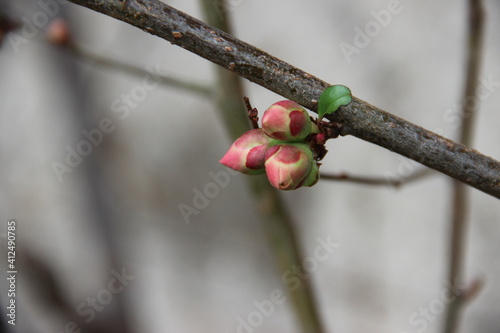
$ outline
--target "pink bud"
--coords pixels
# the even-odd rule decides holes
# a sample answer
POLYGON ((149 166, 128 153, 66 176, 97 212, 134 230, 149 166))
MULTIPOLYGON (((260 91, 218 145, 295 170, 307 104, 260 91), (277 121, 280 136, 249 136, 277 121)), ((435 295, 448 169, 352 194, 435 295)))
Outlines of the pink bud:
POLYGON ((261 174, 265 172, 264 167, 266 150, 276 141, 270 137, 261 129, 254 129, 245 133, 235 141, 225 155, 219 162, 227 167, 246 174, 261 174))
MULTIPOLYGON (((276 188, 282 190, 293 190, 301 187, 308 178, 315 163, 312 152, 309 146, 304 143, 292 143, 273 146, 268 149, 265 155, 265 165, 266 173, 271 184, 276 188)), ((307 186, 313 186, 313 180, 309 180, 307 186)))
POLYGON ((275 103, 265 111, 262 120, 262 127, 268 135, 278 140, 289 141, 301 141, 307 137, 311 132, 311 121, 309 116, 305 109, 301 107, 298 103, 289 100, 286 100, 275 103))
POLYGON ((325 134, 323 133, 319 133, 315 135, 314 140, 315 143, 320 145, 324 145, 325 144, 327 139, 325 134))
POLYGON ((66 22, 62 19, 58 18, 51 22, 47 29, 46 34, 48 40, 52 43, 60 45, 69 44, 71 37, 69 28, 66 22))

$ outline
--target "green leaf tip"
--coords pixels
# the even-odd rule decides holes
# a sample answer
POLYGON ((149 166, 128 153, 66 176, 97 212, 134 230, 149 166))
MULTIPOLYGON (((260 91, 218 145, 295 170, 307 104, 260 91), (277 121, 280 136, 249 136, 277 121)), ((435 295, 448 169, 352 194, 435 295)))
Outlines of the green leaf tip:
POLYGON ((341 85, 334 85, 325 89, 322 93, 319 99, 318 106, 318 111, 319 119, 323 118, 327 114, 331 114, 337 110, 340 106, 344 106, 348 104, 352 101, 352 97, 350 89, 348 87, 341 85))

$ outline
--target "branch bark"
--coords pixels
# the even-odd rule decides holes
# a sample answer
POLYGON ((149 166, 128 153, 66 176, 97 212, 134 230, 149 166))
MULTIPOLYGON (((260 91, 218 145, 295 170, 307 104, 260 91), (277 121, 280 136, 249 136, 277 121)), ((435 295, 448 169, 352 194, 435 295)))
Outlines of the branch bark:
MULTIPOLYGON (((299 103, 316 113, 317 101, 321 93, 329 84, 259 49, 204 23, 157 0, 68 0, 72 2, 121 20, 188 50, 274 92, 299 103)), ((500 162, 493 159, 463 145, 447 139, 382 110, 354 96, 353 102, 346 107, 342 107, 328 119, 343 124, 342 135, 352 135, 400 154, 476 188, 495 197, 500 199, 500 162)))

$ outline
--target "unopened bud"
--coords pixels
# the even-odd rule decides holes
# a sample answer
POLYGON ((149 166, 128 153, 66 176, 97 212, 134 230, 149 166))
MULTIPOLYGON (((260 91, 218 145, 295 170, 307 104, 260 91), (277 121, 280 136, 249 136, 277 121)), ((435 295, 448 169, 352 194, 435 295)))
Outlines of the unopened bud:
POLYGON ((303 141, 311 132, 311 121, 307 111, 294 101, 285 100, 275 103, 265 111, 262 120, 262 127, 268 135, 278 140, 293 142, 294 141, 303 141))
POLYGON ((293 190, 299 188, 308 180, 308 187, 313 185, 313 179, 307 180, 315 164, 317 168, 316 162, 314 161, 312 152, 309 146, 305 143, 290 143, 277 145, 272 147, 267 150, 265 158, 265 165, 266 173, 271 184, 276 188, 282 190, 293 190))
POLYGON ((233 143, 228 151, 220 161, 220 163, 234 170, 247 174, 261 174, 265 172, 264 166, 266 150, 276 141, 264 133, 263 129, 254 129, 245 133, 233 143))

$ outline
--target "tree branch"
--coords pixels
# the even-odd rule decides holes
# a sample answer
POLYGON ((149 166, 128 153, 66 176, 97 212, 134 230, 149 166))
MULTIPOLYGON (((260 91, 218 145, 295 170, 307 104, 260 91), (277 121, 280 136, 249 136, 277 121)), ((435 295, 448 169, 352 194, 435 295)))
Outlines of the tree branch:
MULTIPOLYGON (((165 4, 157 0, 68 0, 74 3, 84 6, 128 23, 171 42, 236 73, 245 78, 287 98, 295 101, 316 112, 317 101, 321 93, 329 84, 258 49, 165 4)), ((384 111, 355 97, 351 103, 328 118, 344 125, 342 135, 352 135, 390 150, 412 159, 474 187, 500 199, 500 162, 493 159, 463 145, 449 140, 384 111)))

